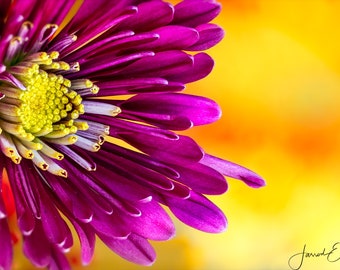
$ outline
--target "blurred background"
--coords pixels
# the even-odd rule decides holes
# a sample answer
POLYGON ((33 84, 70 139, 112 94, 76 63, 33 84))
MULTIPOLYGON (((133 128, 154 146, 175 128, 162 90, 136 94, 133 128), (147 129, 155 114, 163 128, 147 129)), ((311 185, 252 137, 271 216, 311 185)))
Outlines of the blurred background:
MULTIPOLYGON (((222 197, 210 197, 227 215, 229 222, 228 231, 218 235, 211 235, 196 231, 176 221, 177 236, 168 242, 154 243, 158 256, 156 263, 150 268, 136 266, 121 259, 98 241, 94 261, 87 269, 168 270, 280 270, 289 269, 288 259, 301 251, 306 243, 306 252, 330 252, 334 243, 340 241, 340 168, 339 164, 340 156, 340 27, 340 1, 334 0, 222 0, 223 11, 215 22, 223 26, 226 31, 226 38, 210 52, 217 64, 209 77, 188 87, 187 92, 207 96, 217 101, 223 109, 223 115, 220 121, 208 126, 195 128, 187 133, 194 137, 207 152, 243 165, 255 171, 266 179, 267 186, 257 190, 250 189, 240 181, 229 179, 230 189, 222 197)), ((326 270, 340 269, 340 260, 331 264, 325 256, 316 258, 305 258, 301 269, 311 270, 322 269, 326 270)), ((78 249, 69 254, 77 270, 80 264, 78 249)), ((333 253, 340 258, 340 248, 333 253)), ((291 265, 297 269, 298 260, 291 265)))

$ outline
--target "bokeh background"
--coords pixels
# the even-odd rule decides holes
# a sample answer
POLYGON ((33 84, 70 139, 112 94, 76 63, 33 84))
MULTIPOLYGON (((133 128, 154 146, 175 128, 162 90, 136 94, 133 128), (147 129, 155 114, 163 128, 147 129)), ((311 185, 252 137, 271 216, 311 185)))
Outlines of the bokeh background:
MULTIPOLYGON (((330 251, 334 243, 340 241, 340 132, 340 1, 334 0, 222 0, 223 11, 215 21, 226 29, 226 38, 209 52, 216 60, 215 70, 205 79, 188 87, 187 92, 207 96, 217 101, 222 107, 223 115, 220 121, 208 126, 195 128, 187 133, 192 136, 210 153, 243 165, 257 172, 267 180, 267 186, 257 190, 250 189, 240 181, 229 179, 230 190, 222 197, 210 197, 225 212, 229 221, 228 230, 223 234, 211 235, 196 231, 176 221, 177 237, 168 242, 154 243, 158 254, 158 261, 150 268, 136 266, 119 258, 98 241, 94 262, 84 269, 139 270, 143 269, 158 270, 280 270, 289 269, 288 258, 301 251, 306 243, 308 252, 330 251)), ((329 263, 325 257, 305 259, 301 269, 309 270, 324 269, 340 269, 340 261, 329 263)), ((74 249, 69 255, 76 268, 81 270, 78 250, 74 249)), ((335 253, 340 257, 340 247, 335 253)))

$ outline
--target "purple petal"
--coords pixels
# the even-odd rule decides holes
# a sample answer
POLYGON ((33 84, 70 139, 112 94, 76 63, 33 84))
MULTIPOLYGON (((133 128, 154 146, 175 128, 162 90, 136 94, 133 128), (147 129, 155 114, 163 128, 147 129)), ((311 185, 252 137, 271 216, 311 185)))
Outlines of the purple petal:
POLYGON ((196 163, 198 164, 188 164, 185 166, 176 166, 174 167, 180 176, 176 181, 178 181, 188 186, 196 192, 206 194, 213 195, 222 194, 227 191, 228 185, 225 179, 222 174, 211 168, 202 164, 196 163))
MULTIPOLYGON (((115 172, 115 168, 106 168, 101 165, 95 173, 98 182, 102 184, 109 191, 123 199, 131 201, 138 201, 143 200, 150 196, 149 192, 141 185, 132 181, 129 179, 127 179, 120 174, 115 172)), ((115 160, 114 156, 110 155, 111 162, 115 160)))
MULTIPOLYGON (((1 242, 0 263, 0 269, 9 270, 11 269, 11 265, 13 257, 13 253, 11 236, 8 225, 6 216, 5 207, 4 201, 2 197, 2 189, 0 189, 0 236, 1 242)), ((0 177, 0 187, 2 186, 1 175, 0 177)))
MULTIPOLYGON (((60 57, 63 57, 83 46, 94 39, 107 31, 111 28, 116 26, 123 21, 137 12, 136 8, 128 5, 125 0, 121 0, 113 5, 110 1, 100 0, 94 6, 92 1, 85 1, 85 2, 70 23, 61 31, 60 36, 67 35, 70 33, 75 33, 78 37, 78 39, 63 51, 59 52, 61 53, 60 57), (96 18, 96 20, 88 20, 88 18, 96 18), (85 20, 89 23, 84 24, 85 20)), ((54 42, 58 43, 58 36, 54 42)))
POLYGON ((49 178, 49 184, 53 190, 55 194, 61 202, 64 208, 66 208, 71 211, 75 218, 83 222, 87 222, 92 219, 93 214, 93 210, 92 205, 88 203, 88 198, 84 199, 81 195, 80 197, 78 188, 69 181, 60 181, 59 177, 52 176, 47 173, 43 173, 48 180, 49 178))
POLYGON ((199 39, 198 33, 195 29, 187 27, 179 26, 174 26, 171 25, 167 26, 152 30, 152 33, 156 33, 160 38, 156 40, 139 46, 132 47, 133 49, 144 50, 162 51, 169 50, 179 50, 184 49, 196 43, 199 39))
POLYGON ((89 153, 89 152, 78 147, 67 146, 61 145, 55 145, 58 151, 62 152, 65 156, 67 156, 80 166, 88 171, 92 171, 96 170, 96 165, 89 153))
POLYGON ((164 52, 157 52, 154 56, 142 58, 134 63, 121 70, 116 74, 125 77, 132 77, 136 75, 146 77, 161 77, 166 78, 170 76, 174 77, 176 74, 180 74, 184 71, 191 68, 193 65, 193 57, 184 52, 180 51, 166 51, 164 52))
POLYGON ((0 74, 0 81, 7 83, 16 87, 17 87, 22 90, 26 90, 26 87, 16 78, 10 73, 6 72, 4 72, 0 74))
POLYGON ((41 205, 40 203, 41 211, 41 221, 45 232, 47 237, 50 242, 58 245, 63 246, 69 238, 72 238, 70 229, 65 222, 61 217, 55 206, 51 204, 51 201, 46 199, 41 199, 41 205))
POLYGON ((73 20, 69 23, 68 27, 73 27, 69 29, 71 32, 75 31, 81 27, 79 26, 86 27, 89 25, 88 24, 84 24, 85 20, 86 22, 96 24, 95 20, 91 21, 87 19, 92 18, 102 19, 102 17, 109 17, 113 18, 117 16, 121 13, 124 8, 128 7, 130 2, 129 0, 121 0, 113 5, 111 0, 96 0, 96 2, 94 5, 93 0, 84 0, 81 6, 73 18, 73 20))
POLYGON ((49 270, 61 270, 59 269, 66 270, 71 270, 71 266, 66 257, 61 251, 56 248, 54 248, 52 253, 52 257, 48 267, 49 270))
POLYGON ((154 56, 154 52, 140 52, 129 55, 123 56, 113 58, 108 55, 102 55, 97 58, 92 59, 86 62, 82 65, 82 69, 79 72, 71 74, 67 77, 71 79, 83 77, 96 78, 96 75, 100 75, 103 74, 103 71, 107 71, 111 73, 115 73, 111 70, 115 70, 123 67, 123 71, 125 66, 132 66, 131 62, 132 63, 136 61, 138 62, 143 60, 143 58, 149 59, 154 56), (108 58, 111 58, 109 62, 108 58))
POLYGON ((206 50, 214 46, 222 40, 224 36, 224 30, 220 27, 214 24, 202 24, 204 25, 200 25, 195 29, 198 31, 199 35, 199 40, 192 46, 188 48, 187 49, 187 50, 196 51, 201 51, 206 50))
POLYGON ((99 212, 94 215, 93 219, 90 224, 91 224, 98 234, 117 238, 122 239, 126 239, 131 232, 131 228, 126 224, 125 223, 121 217, 117 212, 113 212, 112 214, 105 214, 99 211, 99 212))
MULTIPOLYGON (((27 209, 23 209, 25 210, 16 211, 18 212, 18 225, 22 234, 30 234, 33 230, 35 226, 35 222, 36 220, 32 212, 27 209)), ((17 208, 18 209, 19 202, 17 200, 16 203, 17 208)), ((19 207, 22 208, 22 207, 23 206, 19 207)))
POLYGON ((185 136, 181 136, 176 140, 172 140, 154 137, 136 133, 137 134, 120 134, 120 138, 145 153, 157 159, 167 163, 178 164, 190 162, 196 162, 200 160, 203 156, 203 152, 193 139, 189 137, 185 136))
POLYGON ((174 10, 171 4, 160 1, 141 1, 142 3, 137 6, 138 12, 133 16, 127 19, 119 25, 119 29, 131 29, 135 31, 147 31, 166 25, 172 21, 173 17, 174 10))
POLYGON ((164 130, 186 130, 192 127, 193 125, 192 121, 187 117, 185 116, 179 116, 173 115, 173 116, 157 114, 150 113, 149 115, 146 113, 142 113, 125 111, 121 113, 120 113, 118 117, 120 117, 124 119, 131 120, 139 122, 144 122, 151 125, 156 126, 164 130))
POLYGON ((135 234, 131 234, 128 238, 123 240, 114 238, 109 236, 99 234, 100 239, 111 249, 120 256, 127 260, 137 264, 143 265, 147 266, 152 265, 155 260, 156 256, 155 252, 153 248, 146 239, 135 234))
POLYGON ((0 263, 0 268, 6 270, 10 270, 11 268, 12 261, 13 257, 13 253, 11 237, 7 221, 5 218, 1 218, 0 221, 0 236, 1 242, 0 263))
POLYGON ((175 228, 168 214, 164 210, 157 202, 152 201, 145 203, 140 203, 136 206, 141 210, 142 214, 140 217, 136 217, 127 219, 126 221, 132 229, 134 233, 139 235, 147 239, 159 241, 164 241, 169 239, 173 237, 175 233, 175 228))
POLYGON ((168 76, 168 79, 171 80, 179 81, 183 83, 188 83, 192 82, 197 81, 209 75, 212 70, 214 65, 214 61, 213 60, 208 54, 204 53, 199 53, 193 56, 193 66, 184 70, 180 73, 176 74, 173 76, 168 76))
POLYGON ((5 20, 6 16, 7 17, 9 6, 10 8, 11 0, 4 0, 1 2, 0 17, 0 32, 2 32, 5 20))
POLYGON ((227 226, 227 222, 226 218, 221 210, 210 201, 202 195, 199 194, 192 191, 189 198, 184 200, 180 200, 171 198, 170 197, 165 199, 166 203, 175 216, 184 223, 192 227, 205 232, 212 233, 219 233, 225 231, 227 226))
POLYGON ((110 144, 108 143, 103 145, 103 148, 112 153, 113 152, 117 154, 118 156, 122 156, 141 165, 146 168, 148 168, 154 171, 158 172, 163 175, 170 178, 178 178, 179 176, 178 172, 171 167, 163 163, 151 158, 150 156, 140 153, 114 144, 110 144))
POLYGON ((47 239, 42 227, 41 222, 39 220, 35 223, 37 224, 31 234, 27 236, 24 235, 23 244, 23 251, 26 256, 35 266, 40 267, 46 267, 49 263, 51 259, 51 248, 50 243, 47 239))
POLYGON ((207 23, 213 19, 219 14, 221 9, 221 5, 214 0, 184 0, 175 6, 175 10, 174 19, 172 23, 175 24, 183 25, 191 27, 195 27, 201 24, 207 23))
POLYGON ((171 180, 162 175, 152 171, 148 170, 142 166, 136 163, 132 162, 127 159, 106 152, 107 157, 99 156, 101 157, 97 159, 102 163, 102 166, 110 167, 111 172, 109 172, 108 178, 101 179, 98 181, 109 184, 111 176, 113 179, 117 178, 117 187, 107 187, 106 189, 110 191, 115 192, 118 188, 122 194, 114 194, 117 196, 128 196, 128 198, 134 201, 138 198, 141 200, 146 200, 149 196, 149 190, 173 190, 174 186, 171 180), (130 194, 126 194, 131 190, 133 186, 137 187, 137 185, 141 186, 130 194), (127 187, 132 180, 135 184, 131 184, 131 187, 127 187), (148 193, 145 193, 147 189, 148 193))
MULTIPOLYGON (((129 38, 135 36, 135 33, 131 31, 125 31, 117 33, 107 37, 101 36, 94 40, 72 52, 68 55, 63 58, 63 60, 69 63, 77 61, 83 61, 83 57, 85 59, 89 58, 94 55, 97 55, 97 51, 104 52, 103 47, 107 48, 112 48, 112 43, 118 42, 119 44, 125 41, 129 38)), ((64 42, 69 44, 69 36, 66 36, 64 42)), ((63 39, 58 43, 54 44, 57 49, 60 43, 63 43, 63 39)), ((54 50, 54 47, 51 47, 50 50, 54 50)), ((71 42, 72 43, 75 41, 71 42)))
POLYGON ((204 97, 182 94, 172 93, 174 94, 157 94, 153 95, 149 94, 143 94, 137 95, 121 103, 119 106, 123 111, 124 114, 129 114, 136 115, 140 118, 150 123, 156 124, 158 121, 150 122, 154 119, 170 119, 182 117, 187 118, 195 125, 205 125, 216 121, 220 118, 221 114, 220 108, 214 101, 204 97))
POLYGON ((87 171, 80 169, 78 170, 74 163, 66 163, 66 159, 62 164, 64 168, 68 171, 69 175, 69 180, 76 186, 76 190, 87 200, 89 205, 92 205, 92 208, 96 210, 95 213, 102 212, 102 213, 111 214, 113 211, 113 207, 108 200, 112 197, 105 188, 100 185, 93 177, 93 173, 89 174, 87 171))
POLYGON ((21 232, 25 235, 29 235, 33 230, 35 226, 35 216, 41 216, 37 212, 33 214, 31 207, 26 203, 31 201, 30 199, 32 198, 31 194, 25 194, 24 189, 22 184, 27 180, 22 173, 23 172, 22 165, 17 165, 5 158, 7 173, 8 171, 8 178, 10 182, 15 201, 16 210, 18 219, 18 225, 21 232))
MULTIPOLYGON (((189 137, 185 136, 180 136, 170 132, 171 131, 164 132, 164 130, 154 128, 139 124, 129 122, 114 118, 100 117, 97 121, 111 126, 110 135, 123 140, 145 153, 159 160, 171 163, 190 162, 197 162, 202 158, 203 152, 196 142, 189 137), (134 126, 136 129, 124 129, 124 121, 127 126, 134 126)), ((93 117, 86 116, 85 119, 93 120, 93 117)))
POLYGON ((81 247, 81 254, 82 261, 84 265, 88 265, 91 261, 93 257, 95 246, 95 235, 93 230, 89 228, 87 224, 81 224, 71 220, 72 223, 78 235, 80 241, 81 247))
MULTIPOLYGON (((65 250, 67 250, 73 244, 72 235, 70 230, 68 226, 64 220, 60 215, 58 210, 53 202, 53 194, 48 194, 40 182, 43 182, 37 174, 33 179, 34 174, 32 173, 31 184, 35 186, 35 190, 39 195, 39 202, 41 219, 41 223, 44 231, 49 242, 57 245, 65 250)), ((49 187, 44 187, 49 191, 49 187)))
POLYGON ((249 187, 257 188, 261 187, 265 185, 265 181, 258 175, 250 170, 229 161, 223 160, 219 158, 207 154, 206 153, 204 157, 201 161, 201 163, 206 165, 218 171, 224 175, 233 178, 241 180, 246 183, 249 187))
POLYGON ((190 197, 190 195, 191 189, 187 186, 177 182, 173 181, 173 184, 174 188, 170 190, 159 190, 158 192, 155 190, 153 190, 152 195, 155 200, 163 204, 164 204, 164 202, 163 198, 167 198, 169 197, 182 200, 185 200, 190 197))
MULTIPOLYGON (((59 25, 64 19, 68 12, 74 4, 74 0, 70 1, 64 0, 59 1, 18 1, 14 2, 9 12, 14 11, 12 15, 14 19, 16 17, 22 17, 22 21, 27 21, 31 22, 34 27, 34 31, 29 31, 27 34, 27 43, 23 45, 25 51, 37 52, 49 39, 48 36, 53 33, 48 30, 56 29, 53 24, 59 25), (43 30, 47 28, 47 31, 43 30)), ((16 25, 16 29, 12 28, 11 34, 16 35, 18 31, 21 24, 16 25)), ((7 27, 8 22, 6 22, 7 27)))
POLYGON ((181 91, 186 87, 181 83, 170 82, 162 78, 128 78, 130 79, 114 80, 110 79, 110 81, 101 81, 95 84, 100 88, 99 93, 95 96, 101 96, 124 95, 140 93, 146 93, 153 92, 151 93, 164 92, 174 92, 181 91))
POLYGON ((21 2, 15 4, 11 3, 11 5, 6 16, 6 18, 2 33, 1 34, 1 39, 4 39, 2 40, 9 38, 7 37, 14 34, 12 33, 17 33, 23 21, 28 18, 29 15, 34 7, 36 3, 35 2, 37 1, 19 1, 21 2))

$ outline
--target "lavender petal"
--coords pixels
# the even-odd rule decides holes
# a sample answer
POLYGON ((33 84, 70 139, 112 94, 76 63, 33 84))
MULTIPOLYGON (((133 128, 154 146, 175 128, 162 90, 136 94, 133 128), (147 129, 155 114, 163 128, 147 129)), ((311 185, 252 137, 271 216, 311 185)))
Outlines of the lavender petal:
POLYGON ((189 198, 184 200, 173 199, 169 197, 165 199, 166 203, 175 216, 184 223, 192 227, 205 232, 214 233, 219 233, 225 231, 227 226, 227 222, 226 218, 221 210, 210 201, 202 195, 199 194, 192 191, 189 198))
POLYGON ((265 181, 258 175, 250 170, 234 163, 206 154, 205 155, 204 157, 201 161, 201 163, 211 167, 218 171, 224 175, 233 178, 241 180, 246 183, 249 187, 257 188, 261 187, 265 185, 265 181))

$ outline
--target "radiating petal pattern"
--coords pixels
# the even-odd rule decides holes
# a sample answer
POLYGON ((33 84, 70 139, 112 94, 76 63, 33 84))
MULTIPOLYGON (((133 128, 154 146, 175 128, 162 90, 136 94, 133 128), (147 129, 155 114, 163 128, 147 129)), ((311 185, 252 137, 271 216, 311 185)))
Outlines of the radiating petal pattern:
POLYGON ((211 72, 215 61, 204 51, 216 45, 224 36, 223 29, 210 22, 220 13, 221 5, 213 0, 185 0, 176 5, 159 0, 125 0, 112 2, 108 0, 84 0, 78 9, 73 9, 75 1, 58 0, 44 1, 26 0, 0 2, 0 163, 1 170, 0 187, 0 269, 11 269, 13 253, 9 216, 13 217, 22 236, 22 251, 35 267, 54 269, 72 269, 65 254, 73 247, 72 225, 81 245, 81 258, 84 265, 91 263, 94 252, 96 236, 121 257, 140 265, 151 265, 157 255, 148 240, 165 241, 175 236, 175 227, 165 208, 169 209, 179 220, 196 229, 212 233, 222 232, 226 229, 227 221, 222 211, 204 196, 222 194, 229 188, 224 176, 242 180, 251 187, 261 187, 265 183, 259 176, 238 165, 209 155, 190 137, 176 132, 217 121, 221 115, 220 107, 211 99, 184 93, 185 85, 203 78, 211 72), (11 213, 3 181, 8 178, 6 186, 10 191, 16 214, 11 213))

